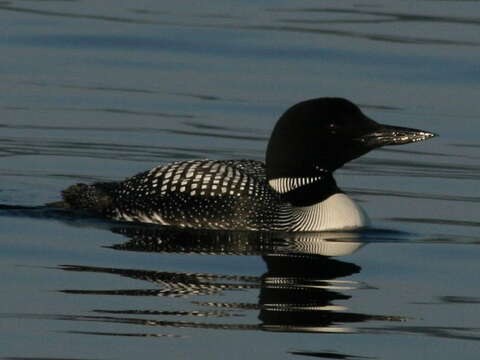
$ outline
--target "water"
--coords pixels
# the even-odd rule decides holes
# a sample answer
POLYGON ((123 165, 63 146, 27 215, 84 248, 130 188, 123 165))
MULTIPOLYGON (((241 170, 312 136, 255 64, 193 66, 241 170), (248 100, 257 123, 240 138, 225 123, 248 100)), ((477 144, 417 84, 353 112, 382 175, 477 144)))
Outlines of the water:
POLYGON ((432 130, 441 136, 431 141, 376 151, 349 164, 335 174, 339 185, 361 203, 372 219, 374 228, 360 233, 325 234, 314 237, 277 237, 267 234, 172 231, 76 217, 66 213, 29 210, 0 211, 0 270, 3 275, 0 311, 0 358, 11 359, 130 359, 134 357, 178 359, 287 359, 304 357, 362 359, 477 358, 480 323, 478 275, 480 148, 478 144, 479 121, 479 3, 475 1, 359 1, 325 2, 301 1, 223 2, 217 1, 162 4, 155 1, 14 1, 0 2, 0 109, 0 203, 30 206, 58 200, 60 191, 72 183, 119 179, 164 162, 195 158, 263 158, 266 141, 277 117, 294 102, 317 96, 342 96, 360 104, 365 113, 380 122, 432 130))

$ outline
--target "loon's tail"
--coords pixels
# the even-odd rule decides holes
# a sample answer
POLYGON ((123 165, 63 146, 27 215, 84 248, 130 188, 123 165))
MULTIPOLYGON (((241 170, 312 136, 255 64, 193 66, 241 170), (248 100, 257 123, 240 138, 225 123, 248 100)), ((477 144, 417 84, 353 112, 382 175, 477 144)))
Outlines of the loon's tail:
POLYGON ((117 185, 115 182, 109 182, 107 183, 95 183, 91 185, 82 184, 82 183, 73 185, 62 191, 63 201, 47 204, 52 206, 59 207, 85 210, 99 214, 104 214, 114 206, 114 200, 111 194, 117 185))

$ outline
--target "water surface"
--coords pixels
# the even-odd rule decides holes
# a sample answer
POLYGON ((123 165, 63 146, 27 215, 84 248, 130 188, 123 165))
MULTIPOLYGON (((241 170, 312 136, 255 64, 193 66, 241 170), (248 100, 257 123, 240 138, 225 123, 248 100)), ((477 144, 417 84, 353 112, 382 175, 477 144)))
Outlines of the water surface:
POLYGON ((349 164, 335 174, 339 186, 360 202, 372 219, 373 228, 360 232, 304 235, 184 231, 111 222, 43 209, 0 210, 0 266, 3 276, 0 312, 0 357, 6 359, 129 359, 133 357, 178 359, 311 358, 380 359, 477 358, 480 335, 480 290, 477 284, 480 221, 478 217, 480 167, 479 122, 479 3, 475 1, 363 1, 323 2, 305 1, 221 2, 162 4, 156 2, 16 1, 0 2, 0 204, 35 206, 59 199, 59 192, 71 183, 116 180, 164 162, 196 158, 263 158, 270 131, 279 115, 296 101, 322 96, 342 96, 359 104, 367 115, 381 122, 430 130, 441 135, 431 141, 375 151, 349 164))

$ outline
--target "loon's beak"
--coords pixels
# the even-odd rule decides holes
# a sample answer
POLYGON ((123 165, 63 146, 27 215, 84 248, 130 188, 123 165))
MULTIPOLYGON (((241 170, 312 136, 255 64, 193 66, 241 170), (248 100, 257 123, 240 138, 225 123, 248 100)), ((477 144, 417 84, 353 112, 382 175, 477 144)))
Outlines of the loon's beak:
POLYGON ((433 133, 417 129, 379 124, 374 130, 358 138, 357 139, 369 147, 374 148, 387 145, 398 145, 421 141, 434 137, 439 135, 433 133))

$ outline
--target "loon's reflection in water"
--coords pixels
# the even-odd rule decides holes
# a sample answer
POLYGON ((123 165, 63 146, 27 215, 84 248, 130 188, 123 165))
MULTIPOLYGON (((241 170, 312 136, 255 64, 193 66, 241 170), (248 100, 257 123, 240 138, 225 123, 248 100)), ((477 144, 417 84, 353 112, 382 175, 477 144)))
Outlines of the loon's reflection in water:
MULTIPOLYGON (((186 311, 184 302, 174 303, 175 310, 143 309, 96 309, 97 316, 75 316, 75 320, 107 322, 166 327, 280 331, 293 332, 355 332, 354 327, 347 325, 371 320, 390 321, 401 321, 401 317, 366 314, 350 312, 346 300, 339 305, 335 301, 351 299, 347 291, 369 287, 356 281, 338 279, 360 272, 361 268, 357 265, 331 258, 351 254, 362 246, 362 234, 345 232, 290 234, 178 230, 155 226, 113 226, 112 231, 128 238, 126 242, 110 246, 114 250, 171 254, 242 255, 261 256, 266 265, 267 271, 259 276, 181 272, 175 272, 69 265, 60 266, 64 270, 111 274, 145 281, 155 285, 155 289, 119 289, 113 290, 65 289, 60 291, 70 294, 101 295, 155 296, 173 298, 187 298, 190 302, 186 311), (259 290, 259 295, 242 301, 223 301, 217 296, 231 294, 235 290, 259 290), (160 316, 173 316, 184 318, 203 317, 203 321, 182 321, 163 320, 160 316), (235 320, 256 313, 260 322, 248 323, 235 320), (214 296, 214 300, 200 301, 198 295, 214 296), (222 322, 220 318, 230 318, 222 322)), ((228 299, 236 299, 235 293, 228 299)), ((138 332, 137 336, 147 336, 138 332)))

